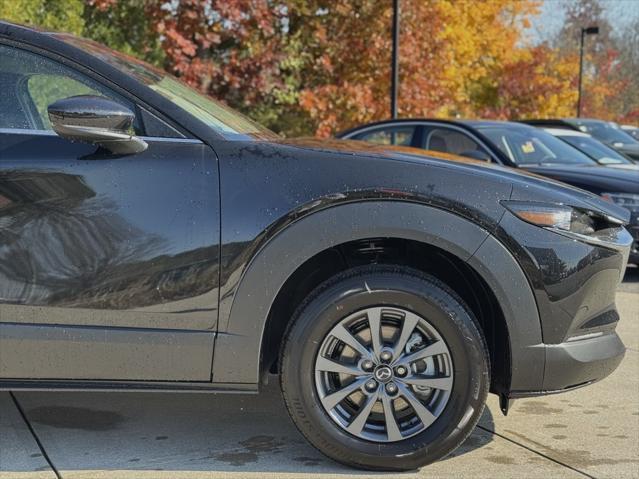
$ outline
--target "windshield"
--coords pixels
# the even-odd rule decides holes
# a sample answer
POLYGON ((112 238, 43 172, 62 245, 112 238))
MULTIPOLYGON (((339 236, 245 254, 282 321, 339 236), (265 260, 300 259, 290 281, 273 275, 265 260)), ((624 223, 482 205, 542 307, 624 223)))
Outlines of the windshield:
POLYGON ((557 164, 588 165, 596 164, 593 160, 578 150, 546 132, 532 128, 484 127, 479 130, 485 135, 505 154, 515 163, 522 166, 529 165, 557 164))
POLYGON ((597 140, 591 137, 571 136, 559 136, 560 139, 573 146, 597 161, 599 164, 632 164, 632 162, 616 151, 597 140))
POLYGON ((110 49, 93 41, 62 33, 55 36, 86 51, 143 83, 175 104, 209 126, 226 139, 232 140, 253 139, 269 139, 278 138, 276 134, 216 100, 199 92, 171 75, 142 61, 110 49))
POLYGON ((616 124, 610 122, 598 121, 586 121, 574 120, 573 123, 583 132, 591 135, 598 140, 610 143, 631 144, 636 143, 636 140, 630 135, 621 130, 616 124))

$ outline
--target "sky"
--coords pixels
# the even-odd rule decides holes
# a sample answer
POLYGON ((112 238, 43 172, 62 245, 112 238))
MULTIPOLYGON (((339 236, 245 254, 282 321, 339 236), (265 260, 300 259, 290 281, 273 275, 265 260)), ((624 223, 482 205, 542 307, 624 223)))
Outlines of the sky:
MULTIPOLYGON (((564 9, 566 5, 576 0, 543 0, 540 15, 534 19, 530 32, 531 41, 542 41, 554 35, 561 27, 564 21, 564 9)), ((613 26, 618 26, 620 31, 633 20, 639 17, 639 0, 600 0, 602 5, 609 20, 613 26)))

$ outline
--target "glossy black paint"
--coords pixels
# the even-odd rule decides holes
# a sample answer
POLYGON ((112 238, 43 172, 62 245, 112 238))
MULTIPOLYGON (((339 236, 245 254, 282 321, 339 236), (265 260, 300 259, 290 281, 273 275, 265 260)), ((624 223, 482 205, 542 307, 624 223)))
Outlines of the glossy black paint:
MULTIPOLYGON (((317 140, 291 140, 273 144, 230 142, 216 145, 223 181, 221 189, 223 205, 233 205, 233 212, 223 216, 222 229, 223 235, 222 246, 223 270, 220 324, 222 328, 235 300, 238 286, 250 258, 289 224, 311 215, 315 211, 359 201, 384 200, 407 201, 436 207, 467 219, 496 235, 505 243, 514 245, 512 249, 535 285, 536 297, 543 311, 542 322, 549 324, 544 330, 544 343, 559 343, 569 335, 576 313, 580 308, 592 315, 614 306, 614 298, 608 295, 598 304, 586 305, 590 295, 577 300, 579 285, 572 277, 565 285, 557 278, 576 272, 588 263, 587 259, 580 264, 578 260, 604 250, 584 244, 582 252, 570 246, 571 240, 515 220, 513 227, 515 235, 499 226, 505 213, 498 200, 512 198, 511 187, 520 185, 521 192, 533 187, 538 191, 532 197, 548 199, 571 204, 576 201, 588 208, 605 209, 610 214, 627 216, 619 208, 583 191, 573 190, 548 181, 521 175, 516 171, 472 161, 440 159, 411 149, 400 151, 353 142, 328 142, 317 140), (568 265, 560 271, 552 268, 557 259, 538 247, 536 241, 545 244, 566 244, 567 255, 582 255, 577 259, 571 258, 568 265), (565 314, 563 301, 569 297, 573 300, 571 312, 565 314), (539 273, 538 264, 550 264, 548 271, 539 273), (535 230, 529 247, 524 247, 530 234, 528 228, 535 230), (248 226, 253 229, 247 242, 245 235, 248 226), (551 296, 546 288, 547 283, 553 286, 551 296), (259 200, 251 194, 260 191, 259 200), (252 218, 248 225, 245 218, 252 218)), ((606 290, 610 289, 609 276, 600 285, 606 290)), ((620 270, 614 270, 614 285, 619 280, 620 270)), ((238 377, 234 374, 224 375, 225 382, 238 377)), ((335 223, 334 228, 348 228, 352 225, 335 223)), ((620 253, 612 253, 616 261, 620 259, 620 253)), ((598 269, 593 267, 592 274, 596 276, 598 269)), ((337 235, 336 230, 325 234, 337 235)))
MULTIPOLYGON (((368 237, 416 237, 448 251, 469 264, 498 289, 503 311, 509 311, 509 323, 521 333, 510 349, 527 353, 517 360, 535 358, 529 370, 519 365, 511 372, 518 391, 541 391, 546 345, 563 342, 599 316, 615 310, 613 294, 628 255, 627 233, 621 227, 612 231, 602 246, 582 242, 524 223, 507 212, 500 200, 515 199, 562 203, 625 219, 626 211, 584 191, 493 164, 407 149, 376 147, 357 142, 316 140, 230 141, 95 54, 77 49, 67 36, 44 34, 0 22, 0 41, 46 53, 114 89, 135 103, 141 114, 149 113, 185 138, 142 138, 150 145, 146 151, 133 155, 112 155, 89 144, 75 143, 44 132, 0 131, 0 324, 27 325, 36 324, 130 329, 132 345, 140 329, 211 332, 210 341, 215 340, 212 377, 185 378, 201 385, 236 384, 238 389, 254 388, 261 365, 262 337, 277 290, 275 283, 292 264, 287 260, 308 246, 330 244, 333 238, 357 238, 359 220, 366 220, 368 237), (247 287, 251 268, 265 251, 275 251, 287 233, 304 224, 314 225, 307 234, 292 239, 301 246, 287 249, 247 287), (358 218, 347 206, 374 204, 367 218, 358 218), (270 291, 262 301, 238 292, 260 288, 270 291), (249 365, 240 360, 239 344, 251 344, 249 365), (249 303, 256 316, 237 313, 249 303), (442 224, 425 224, 435 211, 442 224), (404 219, 396 208, 411 204, 404 219), (517 311, 517 304, 532 305, 525 311, 517 311), (453 245, 468 239, 464 249, 453 245), (327 221, 314 223, 321 213, 327 221), (508 264, 491 263, 497 257, 508 264)), ((69 355, 59 346, 60 365, 91 358, 69 355)), ((142 377, 150 381, 177 380, 173 372, 165 377, 142 377)), ((37 347, 37 338, 24 347, 37 347)), ((59 376, 53 379, 73 380, 78 378, 59 376)))
POLYGON ((79 95, 58 100, 48 106, 48 114, 53 129, 59 136, 74 141, 79 141, 97 145, 102 147, 113 154, 133 154, 143 152, 148 146, 145 142, 132 134, 133 124, 135 117, 134 112, 114 101, 97 95, 79 95))
MULTIPOLYGON (((518 130, 525 130, 534 127, 525 124, 513 122, 499 122, 479 120, 453 121, 432 119, 404 119, 398 120, 384 121, 360 126, 338 134, 338 138, 350 138, 362 131, 374 127, 408 124, 414 124, 428 126, 451 126, 465 132, 481 142, 482 146, 486 149, 492 162, 527 171, 591 192, 597 195, 604 193, 622 193, 639 194, 639 174, 635 170, 600 166, 594 162, 590 165, 551 164, 547 165, 517 165, 494 144, 487 136, 482 133, 482 127, 493 126, 518 130)), ((633 213, 630 220, 629 229, 635 239, 631 255, 631 263, 639 263, 639 215, 633 213)), ((550 120, 530 121, 539 126, 558 126, 550 120)), ((422 133, 417 131, 413 139, 413 146, 421 146, 422 133)))
POLYGON ((592 166, 548 165, 538 166, 530 166, 522 167, 531 172, 560 181, 585 190, 598 194, 609 192, 630 193, 639 193, 639 172, 620 168, 592 166))
POLYGON ((217 161, 209 147, 198 141, 150 141, 148 150, 135 156, 114 156, 91 145, 71 142, 52 134, 31 134, 27 132, 5 132, 0 135, 0 220, 3 226, 0 235, 0 297, 4 303, 2 320, 21 322, 163 328, 174 329, 215 329, 217 317, 217 291, 219 271, 219 207, 217 161), (25 306, 65 308, 64 316, 43 309, 25 306))

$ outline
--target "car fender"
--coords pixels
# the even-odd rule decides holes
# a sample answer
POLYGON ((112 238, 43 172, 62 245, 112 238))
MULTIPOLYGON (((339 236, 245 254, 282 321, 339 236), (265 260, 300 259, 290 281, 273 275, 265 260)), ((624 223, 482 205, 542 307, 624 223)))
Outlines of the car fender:
POLYGON ((542 348, 537 347, 542 341, 538 311, 530 286, 518 263, 506 248, 486 230, 459 216, 444 210, 421 204, 389 200, 385 201, 364 201, 333 206, 310 214, 290 224, 271 238, 253 257, 244 271, 233 299, 225 329, 221 329, 216 340, 213 367, 213 381, 217 383, 234 383, 255 384, 259 383, 262 340, 271 307, 281 288, 298 267, 317 254, 327 249, 350 241, 374 237, 391 237, 418 241, 441 248, 473 266, 495 293, 506 319, 511 350, 511 389, 532 388, 543 381, 544 354, 542 348))

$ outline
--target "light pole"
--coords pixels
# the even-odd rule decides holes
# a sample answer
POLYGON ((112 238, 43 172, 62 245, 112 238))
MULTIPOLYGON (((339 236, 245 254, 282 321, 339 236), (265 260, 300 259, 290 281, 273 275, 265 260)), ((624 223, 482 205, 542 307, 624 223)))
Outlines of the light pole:
POLYGON ((399 54, 398 50, 399 44, 399 0, 393 0, 393 13, 392 36, 391 82, 390 102, 391 106, 391 118, 393 119, 397 118, 398 86, 399 54))
POLYGON ((580 62, 579 66, 578 89, 577 118, 581 117, 582 97, 582 88, 583 66, 584 43, 584 39, 586 35, 595 35, 599 33, 599 26, 591 26, 586 28, 581 28, 580 47, 580 62))

